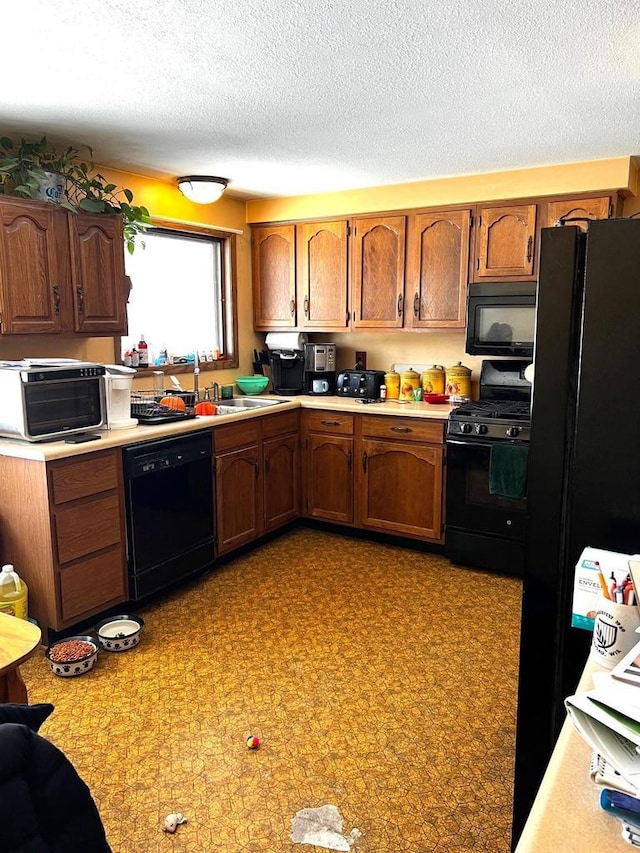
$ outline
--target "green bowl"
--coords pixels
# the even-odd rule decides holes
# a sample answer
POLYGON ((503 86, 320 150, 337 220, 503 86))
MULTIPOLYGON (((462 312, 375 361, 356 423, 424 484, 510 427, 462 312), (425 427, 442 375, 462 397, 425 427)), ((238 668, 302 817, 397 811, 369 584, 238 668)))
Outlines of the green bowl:
POLYGON ((269 382, 269 378, 262 375, 255 375, 253 376, 238 377, 234 380, 242 393, 248 395, 253 395, 262 393, 266 388, 269 382))

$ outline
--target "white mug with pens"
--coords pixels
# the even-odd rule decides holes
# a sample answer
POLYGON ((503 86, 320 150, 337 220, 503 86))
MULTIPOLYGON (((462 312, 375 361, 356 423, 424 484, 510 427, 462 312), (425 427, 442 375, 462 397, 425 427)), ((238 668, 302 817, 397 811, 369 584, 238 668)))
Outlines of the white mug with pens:
POLYGON ((613 668, 640 640, 636 630, 640 625, 640 611, 631 569, 622 576, 613 571, 606 577, 600 565, 596 562, 601 590, 601 594, 597 600, 590 658, 606 668, 613 668))

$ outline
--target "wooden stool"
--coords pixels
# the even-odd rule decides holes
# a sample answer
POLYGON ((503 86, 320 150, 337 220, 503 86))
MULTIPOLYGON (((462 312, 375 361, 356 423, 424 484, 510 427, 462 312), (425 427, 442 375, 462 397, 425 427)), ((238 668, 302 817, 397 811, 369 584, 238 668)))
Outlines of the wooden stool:
POLYGON ((41 630, 31 622, 2 613, 0 613, 0 702, 6 702, 26 704, 28 700, 26 687, 19 671, 19 665, 33 655, 38 648, 41 638, 41 630))

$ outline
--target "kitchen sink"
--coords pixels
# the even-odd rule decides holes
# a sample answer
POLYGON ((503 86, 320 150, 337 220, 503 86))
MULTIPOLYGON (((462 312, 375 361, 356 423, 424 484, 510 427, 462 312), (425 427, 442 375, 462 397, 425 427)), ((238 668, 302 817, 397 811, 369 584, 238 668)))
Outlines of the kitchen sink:
POLYGON ((235 398, 227 399, 223 402, 216 404, 217 414, 235 414, 243 411, 247 411, 281 404, 283 401, 279 400, 265 399, 246 397, 235 398))

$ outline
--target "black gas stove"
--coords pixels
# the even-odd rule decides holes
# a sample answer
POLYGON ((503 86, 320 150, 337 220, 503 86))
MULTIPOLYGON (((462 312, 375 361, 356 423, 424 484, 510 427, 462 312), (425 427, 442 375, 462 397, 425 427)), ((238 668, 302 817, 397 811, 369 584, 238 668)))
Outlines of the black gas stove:
POLYGON ((447 425, 447 500, 445 542, 445 552, 450 559, 456 562, 521 576, 523 571, 528 457, 530 427, 531 383, 523 377, 528 361, 488 361, 482 363, 480 383, 480 400, 460 405, 451 411, 447 425))
POLYGON ((530 403, 517 401, 503 400, 483 399, 477 401, 464 404, 453 410, 450 415, 447 428, 447 435, 468 436, 472 438, 477 436, 488 439, 505 439, 525 441, 529 441, 530 431, 530 403))

